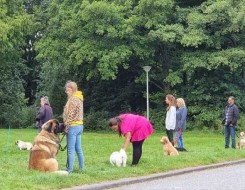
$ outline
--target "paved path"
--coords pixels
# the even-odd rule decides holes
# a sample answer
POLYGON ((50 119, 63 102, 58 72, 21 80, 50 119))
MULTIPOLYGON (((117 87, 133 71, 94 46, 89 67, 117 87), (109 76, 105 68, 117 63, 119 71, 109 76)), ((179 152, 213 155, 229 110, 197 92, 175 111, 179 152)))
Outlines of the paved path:
POLYGON ((143 190, 206 190, 216 190, 220 189, 225 190, 245 190, 245 159, 242 160, 234 161, 197 167, 193 167, 184 169, 171 171, 166 173, 154 174, 140 177, 126 178, 118 180, 89 185, 84 185, 66 189, 63 190, 143 190))
POLYGON ((121 186, 116 188, 110 188, 110 190, 222 190, 245 190, 245 163, 241 164, 235 165, 225 167, 212 169, 201 171, 194 172, 186 174, 174 176, 166 178, 139 183, 129 185, 125 186, 121 186))

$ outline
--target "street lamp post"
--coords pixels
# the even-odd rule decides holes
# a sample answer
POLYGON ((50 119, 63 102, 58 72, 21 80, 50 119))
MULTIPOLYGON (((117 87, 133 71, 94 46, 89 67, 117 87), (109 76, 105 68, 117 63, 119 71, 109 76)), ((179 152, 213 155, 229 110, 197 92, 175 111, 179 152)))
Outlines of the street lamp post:
POLYGON ((144 66, 143 68, 146 73, 146 89, 147 93, 146 91, 147 99, 147 118, 149 121, 149 97, 148 82, 148 72, 150 71, 151 67, 152 66, 144 66))

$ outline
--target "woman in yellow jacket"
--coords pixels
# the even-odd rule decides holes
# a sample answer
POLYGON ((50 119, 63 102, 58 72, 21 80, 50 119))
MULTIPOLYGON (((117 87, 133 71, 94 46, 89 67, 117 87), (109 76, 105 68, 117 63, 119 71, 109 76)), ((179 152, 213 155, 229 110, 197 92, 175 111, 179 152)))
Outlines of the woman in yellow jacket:
POLYGON ((67 94, 68 98, 67 102, 64 108, 63 117, 64 123, 67 127, 68 130, 67 135, 67 150, 68 148, 67 170, 70 174, 73 170, 74 164, 74 160, 75 152, 77 153, 79 165, 79 170, 83 171, 84 169, 84 157, 82 148, 82 144, 83 122, 83 96, 81 91, 78 91, 78 88, 76 83, 72 81, 68 81, 65 86, 65 90, 67 94))

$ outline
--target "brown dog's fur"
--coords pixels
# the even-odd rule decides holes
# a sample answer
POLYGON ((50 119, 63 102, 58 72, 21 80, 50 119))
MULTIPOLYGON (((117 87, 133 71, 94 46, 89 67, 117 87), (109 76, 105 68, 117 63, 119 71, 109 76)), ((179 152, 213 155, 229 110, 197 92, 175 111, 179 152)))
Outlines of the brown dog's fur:
POLYGON ((29 164, 28 168, 37 170, 42 171, 53 172, 58 170, 58 163, 55 157, 58 152, 59 148, 59 139, 58 135, 54 133, 54 130, 58 127, 59 123, 56 119, 52 119, 43 124, 41 132, 37 135, 34 141, 34 144, 32 148, 30 153, 29 164))
POLYGON ((172 145, 167 137, 163 136, 160 141, 163 145, 163 149, 164 155, 171 155, 169 156, 175 155, 179 155, 178 150, 177 152, 176 148, 172 147, 174 146, 172 145))

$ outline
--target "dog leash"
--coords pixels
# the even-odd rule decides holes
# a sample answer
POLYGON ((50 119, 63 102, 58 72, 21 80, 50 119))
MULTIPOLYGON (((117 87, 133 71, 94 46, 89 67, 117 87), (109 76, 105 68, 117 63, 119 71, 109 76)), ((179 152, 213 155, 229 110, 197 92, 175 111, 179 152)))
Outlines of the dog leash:
POLYGON ((59 143, 59 150, 63 151, 66 150, 67 146, 67 144, 63 147, 62 148, 61 141, 62 143, 64 136, 65 138, 65 134, 64 133, 59 143))
MULTIPOLYGON (((66 135, 64 132, 63 135, 59 143, 59 150, 64 151, 65 151, 67 147, 67 142, 66 144, 62 149, 62 147, 61 143, 66 135)), ((67 157, 66 168, 68 168, 68 150, 67 153, 67 157)))

